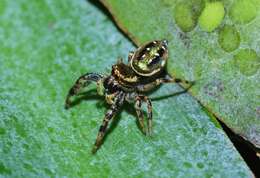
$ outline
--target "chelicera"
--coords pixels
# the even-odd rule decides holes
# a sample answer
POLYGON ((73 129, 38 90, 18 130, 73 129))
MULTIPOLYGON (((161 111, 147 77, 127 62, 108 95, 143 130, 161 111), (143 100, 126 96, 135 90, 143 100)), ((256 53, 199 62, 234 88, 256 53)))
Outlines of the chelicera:
POLYGON ((172 83, 174 82, 187 84, 191 85, 193 82, 173 77, 168 74, 166 70, 166 66, 168 55, 168 45, 167 40, 154 40, 143 45, 133 52, 129 53, 127 64, 123 63, 121 58, 114 66, 113 64, 111 74, 108 76, 96 73, 87 73, 79 77, 68 93, 66 100, 65 107, 69 109, 71 102, 71 97, 80 93, 81 89, 90 84, 90 82, 96 82, 97 86, 97 91, 99 95, 105 96, 106 101, 110 106, 104 117, 102 124, 100 127, 92 152, 95 153, 101 144, 110 121, 116 114, 125 102, 134 102, 137 115, 140 126, 144 134, 148 135, 152 135, 152 105, 151 101, 144 93, 148 92, 163 83, 172 83), (147 125, 145 128, 144 117, 141 107, 144 101, 147 105, 148 112, 147 121, 147 125))

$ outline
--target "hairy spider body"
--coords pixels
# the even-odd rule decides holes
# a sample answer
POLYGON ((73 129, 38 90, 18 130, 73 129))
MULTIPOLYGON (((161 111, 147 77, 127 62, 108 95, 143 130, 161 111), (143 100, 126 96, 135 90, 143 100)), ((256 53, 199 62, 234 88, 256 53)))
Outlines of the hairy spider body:
POLYGON ((146 96, 142 94, 150 90, 163 83, 169 83, 173 82, 191 84, 192 82, 172 77, 167 73, 165 68, 168 56, 168 45, 166 40, 154 40, 143 45, 133 52, 130 52, 128 58, 128 64, 124 64, 121 58, 116 64, 112 66, 112 70, 110 76, 105 76, 101 74, 93 73, 88 73, 78 78, 78 79, 69 91, 66 100, 65 107, 68 109, 71 103, 70 98, 75 95, 79 94, 80 90, 88 85, 91 81, 97 83, 97 91, 99 95, 104 95, 107 103, 111 105, 109 110, 106 113, 101 126, 92 152, 95 153, 101 144, 110 121, 114 117, 125 101, 130 102, 135 102, 135 107, 141 129, 146 134, 151 135, 152 131, 152 104, 150 99, 146 96), (147 105, 148 112, 147 123, 147 127, 145 127, 144 120, 144 116, 141 107, 144 101, 147 105))

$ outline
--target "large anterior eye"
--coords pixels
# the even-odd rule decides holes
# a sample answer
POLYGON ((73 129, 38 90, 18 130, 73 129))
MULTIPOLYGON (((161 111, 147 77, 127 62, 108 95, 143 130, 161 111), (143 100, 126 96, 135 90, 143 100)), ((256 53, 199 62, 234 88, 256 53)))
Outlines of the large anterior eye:
POLYGON ((159 72, 165 67, 167 58, 168 56, 167 42, 166 40, 162 40, 162 41, 157 40, 148 43, 142 46, 135 51, 133 56, 130 62, 132 69, 138 74, 144 76, 150 76, 159 72))

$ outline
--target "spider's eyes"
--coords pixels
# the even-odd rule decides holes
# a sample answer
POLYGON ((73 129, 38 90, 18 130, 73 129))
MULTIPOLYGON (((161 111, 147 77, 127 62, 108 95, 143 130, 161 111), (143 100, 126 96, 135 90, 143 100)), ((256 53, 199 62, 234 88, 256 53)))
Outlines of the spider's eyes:
POLYGON ((134 71, 140 75, 145 76, 150 76, 160 71, 165 67, 167 58, 168 56, 168 50, 167 45, 168 45, 166 40, 156 40, 145 44, 145 45, 138 48, 134 53, 130 61, 131 66, 134 71))

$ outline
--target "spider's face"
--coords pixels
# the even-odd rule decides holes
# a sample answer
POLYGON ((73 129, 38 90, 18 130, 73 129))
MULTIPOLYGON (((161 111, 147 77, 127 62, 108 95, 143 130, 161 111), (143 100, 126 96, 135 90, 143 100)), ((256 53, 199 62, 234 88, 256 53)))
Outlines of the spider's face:
POLYGON ((142 76, 151 76, 159 72, 163 69, 164 69, 166 65, 166 61, 168 57, 168 47, 167 40, 155 40, 144 45, 137 49, 130 60, 130 64, 133 70, 138 74, 142 76))

